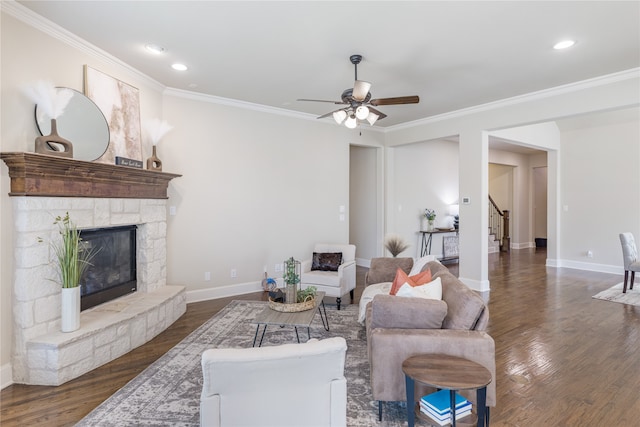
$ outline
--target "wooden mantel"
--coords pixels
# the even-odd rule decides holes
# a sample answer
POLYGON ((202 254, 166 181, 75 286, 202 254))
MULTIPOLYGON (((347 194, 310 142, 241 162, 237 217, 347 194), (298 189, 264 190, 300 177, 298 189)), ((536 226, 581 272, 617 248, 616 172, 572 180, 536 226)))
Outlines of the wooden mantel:
POLYGON ((169 181, 182 175, 149 170, 79 160, 29 152, 8 152, 0 154, 0 158, 8 165, 11 182, 10 196, 73 197, 164 199, 168 198, 167 192, 169 181))

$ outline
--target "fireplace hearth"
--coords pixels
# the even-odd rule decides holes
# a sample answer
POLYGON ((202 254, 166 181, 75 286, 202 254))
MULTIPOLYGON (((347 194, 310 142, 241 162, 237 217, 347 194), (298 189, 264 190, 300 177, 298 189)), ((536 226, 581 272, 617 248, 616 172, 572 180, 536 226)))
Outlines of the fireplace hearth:
POLYGON ((81 278, 81 310, 85 310, 111 300, 136 291, 137 287, 136 264, 136 225, 111 227, 80 230, 84 248, 93 251, 94 255, 89 266, 81 278))

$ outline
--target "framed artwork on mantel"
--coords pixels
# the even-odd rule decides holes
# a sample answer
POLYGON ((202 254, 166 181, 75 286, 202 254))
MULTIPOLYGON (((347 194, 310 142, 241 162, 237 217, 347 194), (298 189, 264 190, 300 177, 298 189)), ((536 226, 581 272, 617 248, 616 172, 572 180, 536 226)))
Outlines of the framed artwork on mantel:
POLYGON ((110 135, 108 148, 105 152, 96 162, 111 164, 115 164, 115 157, 122 157, 142 161, 141 132, 139 90, 131 85, 116 79, 85 64, 84 69, 84 87, 85 95, 93 101, 100 109, 104 115, 108 124, 110 135))

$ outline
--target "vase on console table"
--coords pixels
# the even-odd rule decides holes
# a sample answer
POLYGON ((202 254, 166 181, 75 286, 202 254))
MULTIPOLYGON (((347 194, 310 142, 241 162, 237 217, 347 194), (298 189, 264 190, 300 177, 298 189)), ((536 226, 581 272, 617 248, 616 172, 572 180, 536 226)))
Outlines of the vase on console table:
POLYGON ((434 231, 435 229, 435 225, 434 227, 435 220, 433 219, 429 220, 427 220, 427 231, 434 231))
POLYGON ((73 158, 73 146, 71 142, 58 135, 56 119, 51 119, 51 134, 40 136, 35 139, 35 153, 53 155, 63 157, 73 158))
POLYGON ((150 170, 162 171, 162 161, 157 157, 156 152, 156 145, 152 145, 152 156, 147 159, 147 169, 150 170))

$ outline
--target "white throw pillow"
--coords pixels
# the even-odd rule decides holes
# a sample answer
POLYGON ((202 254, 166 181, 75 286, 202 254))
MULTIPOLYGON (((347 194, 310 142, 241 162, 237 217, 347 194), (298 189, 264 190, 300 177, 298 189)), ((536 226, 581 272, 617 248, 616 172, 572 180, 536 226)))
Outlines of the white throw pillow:
POLYGON ((413 287, 407 283, 401 286, 396 295, 402 297, 409 297, 442 300, 442 286, 441 281, 439 277, 428 283, 421 285, 413 287))
POLYGON ((428 255, 423 257, 422 257, 415 261, 411 270, 409 274, 407 275, 412 276, 419 274, 428 262, 436 260, 436 256, 434 255, 428 255))
POLYGON ((391 282, 383 282, 381 283, 373 284, 366 287, 365 288, 360 298, 359 307, 359 317, 358 321, 361 325, 365 325, 366 313, 366 305, 373 299, 375 295, 382 294, 389 294, 392 284, 391 282))

